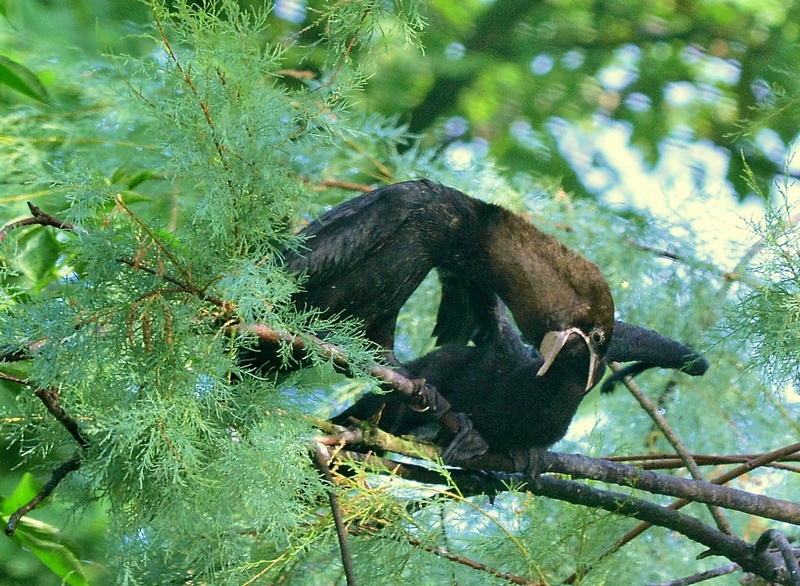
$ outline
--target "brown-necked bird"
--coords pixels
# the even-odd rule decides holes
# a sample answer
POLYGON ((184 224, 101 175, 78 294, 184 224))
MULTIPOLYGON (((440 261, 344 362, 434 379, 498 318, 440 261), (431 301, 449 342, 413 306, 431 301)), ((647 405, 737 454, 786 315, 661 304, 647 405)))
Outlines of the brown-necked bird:
POLYGON ((443 285, 436 330, 440 342, 465 341, 495 327, 497 297, 508 307, 526 342, 540 348, 544 360, 534 375, 544 377, 563 348, 574 346, 572 354, 581 355, 584 391, 592 387, 614 329, 614 307, 611 292, 598 267, 509 210, 470 197, 457 190, 425 180, 418 180, 386 186, 348 201, 325 214, 301 231, 306 238, 304 251, 286 253, 285 268, 291 272, 306 275, 302 291, 295 299, 296 304, 316 307, 328 316, 340 315, 358 318, 363 323, 365 335, 391 355, 397 318, 401 307, 430 271, 437 268, 443 285))

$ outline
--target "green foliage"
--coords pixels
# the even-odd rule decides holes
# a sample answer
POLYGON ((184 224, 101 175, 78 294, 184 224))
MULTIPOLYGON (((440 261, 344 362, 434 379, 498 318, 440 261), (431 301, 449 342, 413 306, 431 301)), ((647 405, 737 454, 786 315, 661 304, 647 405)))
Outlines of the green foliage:
MULTIPOLYGON (((71 586, 81 586, 89 584, 82 565, 73 552, 57 541, 57 529, 44 523, 30 519, 23 519, 12 539, 18 546, 26 548, 38 558, 55 574, 71 586)), ((13 493, 8 498, 0 497, 0 517, 5 525, 8 521, 9 517, 21 507, 35 497, 38 492, 31 475, 26 474, 22 478, 13 493)))
MULTIPOLYGON (((265 323, 298 333, 319 331, 323 327, 314 316, 294 313, 287 301, 298 285, 276 266, 277 252, 297 244, 290 230, 307 169, 301 164, 315 152, 327 152, 338 133, 330 123, 343 114, 349 85, 333 74, 324 89, 286 88, 277 72, 284 64, 282 45, 264 40, 267 12, 246 10, 225 0, 204 11, 184 2, 172 7, 153 3, 155 26, 147 36, 160 52, 157 59, 117 58, 117 72, 124 85, 94 86, 96 106, 104 110, 127 92, 129 107, 102 115, 127 129, 111 143, 119 161, 97 165, 95 157, 66 138, 72 132, 83 132, 91 145, 96 133, 87 125, 61 126, 63 146, 52 154, 35 147, 40 130, 23 124, 16 140, 31 149, 31 158, 18 158, 11 167, 18 174, 33 173, 42 185, 50 173, 66 206, 61 217, 81 227, 59 240, 42 228, 25 228, 4 242, 8 291, 15 292, 0 319, 4 351, 25 350, 31 342, 40 341, 26 370, 37 386, 59 390, 61 404, 82 426, 91 443, 81 470, 89 484, 74 488, 72 497, 85 502, 99 489, 109 507, 111 528, 121 546, 112 562, 122 581, 139 583, 163 564, 201 575, 239 575, 258 544, 281 543, 305 521, 309 504, 320 498, 322 486, 308 458, 309 432, 286 388, 241 371, 235 361, 237 347, 252 342, 229 336, 227 323, 265 323), (160 215, 163 200, 170 214, 160 215)), ((30 451, 45 456, 70 438, 56 421, 43 417, 34 397, 19 392, 19 407, 28 416, 8 431, 30 451)), ((347 58, 342 35, 353 34, 352 26, 329 31, 332 48, 341 47, 338 60, 347 58)), ((363 343, 350 342, 352 327, 333 339, 358 357, 363 343)))
POLYGON ((33 73, 26 68, 18 64, 3 56, 0 56, 0 86, 4 85, 21 93, 35 100, 45 102, 47 98, 47 94, 45 89, 33 73))
POLYGON ((797 350, 800 339, 800 276, 797 261, 799 251, 797 243, 798 233, 797 213, 794 207, 787 202, 784 184, 782 192, 783 200, 769 207, 762 223, 752 226, 759 239, 753 250, 752 271, 759 279, 759 286, 743 295, 729 317, 736 330, 746 337, 748 347, 755 351, 757 358, 755 363, 765 372, 770 383, 777 389, 782 389, 788 385, 792 389, 800 374, 800 355, 797 350))
MULTIPOLYGON (((745 149, 761 193, 768 195, 773 178, 782 166, 755 133, 744 135, 738 131, 748 117, 789 145, 797 136, 796 109, 772 108, 782 95, 797 96, 797 75, 787 74, 798 60, 798 2, 739 2, 732 4, 699 0, 681 3, 591 2, 523 2, 516 0, 453 3, 445 0, 432 2, 428 27, 422 37, 427 57, 422 63, 399 48, 375 65, 366 94, 389 114, 404 112, 412 132, 422 134, 426 145, 446 147, 456 140, 467 144, 486 138, 491 155, 513 173, 541 169, 561 178, 565 189, 582 197, 596 197, 616 188, 614 182, 598 185, 588 177, 589 171, 616 172, 614 165, 598 156, 589 161, 577 160, 592 154, 591 146, 613 122, 630 132, 629 144, 642 154, 648 170, 657 170, 664 159, 664 146, 672 140, 715 145, 733 154, 745 149), (585 144, 581 154, 564 141, 563 126, 572 129, 585 144), (752 114, 758 106, 770 107, 771 117, 752 114)), ((740 159, 732 158, 726 177, 741 200, 753 193, 744 178, 740 159)))
MULTIPOLYGON (((714 368, 703 381, 663 371, 642 376, 694 451, 754 452, 796 439, 796 403, 781 402, 779 388, 797 373, 795 252, 786 209, 775 209, 765 225, 758 286, 729 289, 724 272, 699 252, 688 229, 645 213, 623 212, 566 197, 558 186, 574 187, 560 163, 548 170, 566 181, 530 173, 531 158, 560 156, 538 125, 553 115, 581 121, 614 96, 591 76, 606 67, 638 68, 637 89, 654 100, 650 113, 614 109, 621 119, 645 123, 633 135, 649 155, 676 125, 731 116, 729 102, 677 111, 659 103, 659 75, 679 79, 687 66, 667 41, 648 42, 635 60, 621 50, 583 51, 583 66, 553 68, 543 85, 530 79, 529 55, 505 55, 490 74, 478 71, 485 55, 471 44, 454 72, 471 80, 450 104, 467 114, 475 134, 492 137, 495 154, 516 173, 513 181, 487 157, 463 164, 412 142, 398 120, 373 113, 421 102, 449 58, 443 55, 453 29, 490 48, 497 40, 484 20, 495 12, 483 2, 434 2, 424 59, 406 52, 423 23, 416 2, 313 4, 309 26, 289 25, 253 2, 163 2, 128 6, 132 18, 146 12, 151 24, 121 24, 111 3, 85 1, 82 10, 19 4, 15 27, 0 32, 20 52, 9 56, 47 88, 47 105, 16 91, 0 94, 4 109, 0 118, 0 216, 3 224, 28 216, 25 200, 77 226, 70 232, 26 226, 8 232, 0 244, 0 351, 32 351, 30 360, 2 364, 3 373, 58 392, 61 405, 91 442, 80 467, 32 517, 57 513, 47 524, 25 517, 15 539, 67 583, 248 583, 329 584, 343 581, 335 533, 322 480, 308 455, 314 433, 305 414, 329 414, 335 404, 375 386, 367 375, 343 382, 317 353, 316 368, 286 378, 248 373, 235 358, 256 340, 232 332, 233 324, 263 324, 302 335, 326 332, 326 340, 344 348, 358 368, 374 357, 370 345, 357 337, 357 324, 327 321, 291 306, 290 297, 302 284, 279 269, 281 250, 301 246, 294 227, 353 193, 325 186, 325 180, 378 184, 425 176, 518 211, 601 266, 614 292, 620 318, 657 329, 707 352, 714 368), (67 505, 95 523, 73 547, 51 529, 62 526, 67 505), (730 293, 739 294, 738 327, 751 342, 743 351, 726 343, 732 323, 719 321, 730 293), (514 144, 504 129, 520 116, 533 120, 525 145, 514 144), (749 367, 751 346, 774 364, 765 382, 749 367), (55 35, 50 21, 66 15, 74 25, 55 35), (115 58, 96 57, 94 43, 111 43, 115 58), (108 573, 100 578, 82 559, 98 560, 108 573), (57 17, 25 19, 28 10, 57 17)), ((595 566, 582 583, 657 581, 700 566, 662 530, 631 552, 601 561, 601 551, 632 522, 512 491, 494 500, 448 495, 359 468, 340 489, 359 579, 365 584, 504 583, 443 555, 452 553, 529 578, 554 582, 587 565, 595 566), (661 561, 643 569, 637 554, 661 561)), ((14 451, 2 468, 42 469, 42 476, 3 486, 2 516, 29 498, 48 471, 79 450, 65 428, 48 413, 27 386, 0 379, 0 429, 14 451)), ((640 24, 670 20, 680 8, 620 4, 599 19, 582 3, 539 3, 508 32, 518 45, 529 41, 537 50, 577 29, 588 48, 606 26, 609 42, 633 41, 640 24)), ((611 397, 589 397, 560 449, 596 454, 662 451, 667 443, 630 399, 619 392, 611 397)), ((407 304, 399 321, 398 355, 406 359, 428 350, 438 293, 431 277, 407 304)), ((700 25, 686 15, 670 24, 673 34, 723 20, 737 27, 728 7, 699 5, 700 25)), ((798 481, 758 472, 751 482, 767 482, 777 497, 796 498, 798 481)), ((785 21, 788 13, 773 5, 747 13, 768 28, 785 21)), ((734 523, 749 538, 757 537, 758 521, 734 523)), ((704 67, 695 62, 691 72, 701 83, 704 67)))

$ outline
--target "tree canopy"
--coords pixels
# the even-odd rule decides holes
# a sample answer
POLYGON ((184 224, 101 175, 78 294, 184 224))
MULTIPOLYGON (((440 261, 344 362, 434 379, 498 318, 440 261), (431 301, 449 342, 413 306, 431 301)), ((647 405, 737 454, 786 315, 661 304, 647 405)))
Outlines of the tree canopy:
MULTIPOLYGON (((346 542, 358 584, 429 584, 662 582, 711 570, 735 583, 743 570, 787 584, 798 523, 798 416, 797 373, 798 273, 791 148, 798 134, 797 3, 620 2, 346 2, 254 1, 18 2, 0 2, 0 425, 2 443, 0 515, 13 537, 0 543, 0 581, 14 584, 346 583, 338 544, 346 542), (598 265, 612 288, 619 317, 688 343, 706 354, 713 368, 700 379, 661 369, 610 396, 589 395, 556 451, 616 460, 608 465, 552 453, 539 483, 512 474, 486 475, 405 461, 402 466, 356 452, 326 419, 360 394, 388 384, 375 348, 359 336, 357 323, 322 318, 290 302, 303 282, 280 268, 281 251, 302 247, 296 228, 362 190, 423 176, 514 210, 598 265), (737 267, 719 266, 689 226, 646 210, 606 203, 627 170, 598 147, 597 136, 611 127, 624 129, 646 167, 656 171, 667 146, 705 145, 725 152, 728 198, 761 197, 766 211, 737 267), (307 350, 313 366, 290 375, 254 374, 237 360, 264 332, 307 350), (621 467, 622 462, 670 472, 653 478, 621 467), (668 495, 688 498, 688 513, 669 510, 668 495), (725 485, 717 490, 681 478, 705 476, 725 485), (334 373, 333 361, 348 362, 350 377, 334 373), (658 525, 637 540, 639 519, 658 525)), ((407 304, 400 318, 396 352, 401 361, 429 352, 439 289, 430 278, 407 304)), ((709 195, 711 170, 700 161, 690 163, 694 188, 709 195)), ((407 444, 364 442, 382 456, 409 450, 407 444)))

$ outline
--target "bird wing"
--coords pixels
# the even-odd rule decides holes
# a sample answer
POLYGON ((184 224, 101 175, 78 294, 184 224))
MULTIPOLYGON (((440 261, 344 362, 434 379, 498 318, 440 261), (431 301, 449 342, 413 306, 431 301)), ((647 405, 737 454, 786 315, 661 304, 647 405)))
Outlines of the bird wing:
POLYGON ((353 269, 366 257, 381 247, 405 223, 418 207, 420 193, 435 188, 435 184, 425 180, 420 180, 389 185, 352 199, 334 208, 306 227, 300 234, 307 238, 299 251, 288 251, 285 255, 285 266, 290 272, 299 273, 306 271, 319 283, 323 283, 353 269))

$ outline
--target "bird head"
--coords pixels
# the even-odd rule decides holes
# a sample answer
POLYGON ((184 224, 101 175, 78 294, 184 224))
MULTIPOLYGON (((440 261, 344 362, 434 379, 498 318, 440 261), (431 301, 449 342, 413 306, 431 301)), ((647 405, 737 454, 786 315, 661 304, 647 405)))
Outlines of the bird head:
POLYGON ((608 302, 595 306, 573 307, 553 315, 550 328, 543 336, 539 350, 545 360, 536 375, 540 377, 546 374, 562 351, 566 350, 571 354, 585 354, 587 358, 587 378, 585 392, 589 391, 594 386, 603 367, 603 359, 608 349, 614 329, 613 312, 613 303, 609 294, 608 302))

